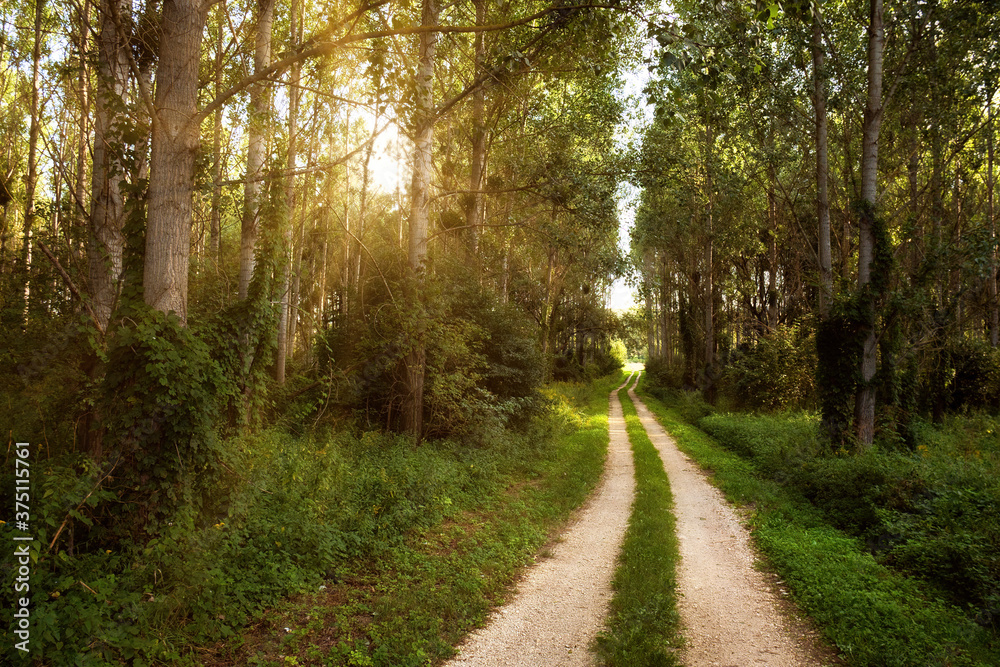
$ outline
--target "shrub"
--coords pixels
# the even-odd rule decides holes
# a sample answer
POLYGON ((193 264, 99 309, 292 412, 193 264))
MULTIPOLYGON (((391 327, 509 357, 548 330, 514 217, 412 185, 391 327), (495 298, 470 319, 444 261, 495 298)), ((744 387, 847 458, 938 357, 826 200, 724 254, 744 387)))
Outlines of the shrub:
POLYGON ((735 361, 726 369, 723 381, 726 392, 743 406, 754 409, 773 410, 811 407, 815 401, 816 338, 813 332, 806 324, 780 325, 757 341, 749 350, 736 357, 735 361))
POLYGON ((882 562, 929 580, 942 589, 953 601, 969 607, 978 623, 996 626, 1000 613, 1000 487, 997 481, 997 444, 992 420, 983 417, 976 420, 953 418, 941 428, 918 423, 916 453, 900 453, 873 448, 858 455, 822 455, 817 418, 803 415, 753 417, 745 415, 715 414, 700 419, 697 425, 730 450, 753 461, 758 472, 811 501, 833 525, 863 539, 869 550, 882 562), (979 423, 979 435, 971 425, 979 423))

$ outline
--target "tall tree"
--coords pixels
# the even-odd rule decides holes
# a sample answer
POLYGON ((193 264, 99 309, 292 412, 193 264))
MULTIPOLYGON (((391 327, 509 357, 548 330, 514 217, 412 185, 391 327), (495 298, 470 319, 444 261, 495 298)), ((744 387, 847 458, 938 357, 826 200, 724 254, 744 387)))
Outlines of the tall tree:
POLYGON ((879 136, 884 112, 882 94, 883 58, 885 39, 883 20, 884 11, 882 0, 870 0, 870 16, 868 29, 867 74, 868 91, 863 123, 861 175, 861 211, 859 229, 858 288, 865 319, 860 375, 860 385, 856 396, 855 426, 859 443, 863 447, 870 447, 873 442, 875 427, 875 387, 873 381, 877 368, 877 342, 875 296, 872 292, 872 270, 876 249, 876 230, 878 210, 878 174, 879 136))
POLYGON ((125 105, 124 97, 127 85, 128 69, 126 34, 122 15, 125 8, 120 0, 102 0, 100 11, 100 29, 98 37, 98 60, 91 196, 90 231, 88 246, 89 282, 93 309, 101 328, 106 329, 117 294, 122 268, 124 209, 122 190, 125 168, 121 160, 124 139, 116 129, 120 128, 125 105))
MULTIPOLYGON (((410 210, 408 244, 408 259, 412 302, 418 309, 417 322, 410 350, 405 359, 407 386, 407 393, 404 405, 405 430, 419 440, 423 429, 424 386, 426 365, 425 328, 423 313, 423 284, 425 280, 430 207, 430 186, 432 174, 432 154, 435 118, 434 97, 434 79, 438 34, 427 30, 420 34, 418 59, 415 74, 415 103, 413 115, 414 138, 413 171, 410 195, 410 210)), ((421 0, 421 25, 426 28, 438 26, 440 9, 437 0, 421 0)))
MULTIPOLYGON (((253 276, 261 209, 268 134, 271 118, 270 86, 264 78, 251 86, 247 158, 244 192, 244 208, 241 226, 240 261, 238 286, 240 299, 246 299, 250 283, 253 276)), ((271 64, 271 47, 274 18, 275 0, 257 0, 255 15, 255 25, 254 74, 260 74, 271 64)))
POLYGON ((200 49, 207 15, 212 3, 207 0, 164 0, 160 29, 160 39, 153 114, 147 224, 143 285, 144 302, 158 311, 175 313, 185 323, 188 312, 188 273, 195 159, 199 145, 199 128, 201 117, 197 109, 199 81, 200 49))

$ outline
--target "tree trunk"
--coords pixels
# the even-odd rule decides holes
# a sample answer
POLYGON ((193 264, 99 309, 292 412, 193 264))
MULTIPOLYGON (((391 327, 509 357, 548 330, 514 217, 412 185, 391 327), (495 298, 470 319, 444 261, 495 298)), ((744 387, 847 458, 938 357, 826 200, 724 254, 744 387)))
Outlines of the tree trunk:
POLYGON ((653 259, 651 250, 647 249, 643 254, 644 294, 644 306, 646 326, 647 358, 651 359, 657 356, 655 347, 656 333, 655 329, 656 323, 655 318, 654 301, 656 292, 654 290, 653 259))
MULTIPOLYGON (((767 308, 767 325, 769 330, 773 330, 778 325, 778 288, 777 284, 778 262, 777 237, 778 232, 777 205, 775 191, 776 175, 773 163, 768 166, 768 175, 769 181, 767 194, 768 198, 768 265, 767 308)), ((773 148, 773 134, 771 138, 773 148)))
POLYGON ((714 133, 706 118, 705 139, 706 208, 706 232, 704 252, 704 262, 705 284, 704 288, 705 308, 705 339, 704 343, 705 355, 705 387, 708 391, 708 400, 712 399, 715 370, 715 341, 714 291, 714 187, 711 163, 714 146, 714 133))
POLYGON ((79 59, 78 85, 79 89, 78 94, 79 107, 76 164, 74 178, 74 193, 75 207, 79 210, 79 215, 73 215, 74 219, 84 221, 87 212, 83 208, 86 198, 85 194, 86 182, 86 163, 89 129, 89 83, 87 51, 90 26, 90 0, 85 0, 81 7, 79 33, 76 46, 79 59))
MULTIPOLYGON (((286 167, 288 174, 285 184, 285 196, 287 217, 285 221, 283 254, 284 260, 281 270, 279 294, 280 302, 278 324, 275 375, 276 382, 280 385, 285 383, 286 360, 289 353, 288 334, 289 330, 290 296, 290 278, 292 267, 293 222, 295 215, 295 171, 297 166, 298 130, 297 120, 300 94, 300 84, 301 66, 297 64, 292 67, 288 86, 289 104, 288 118, 289 132, 286 167)), ((299 5, 298 0, 292 0, 290 10, 289 48, 294 48, 298 40, 299 5)))
POLYGON ((188 275, 194 167, 199 141, 199 128, 192 120, 196 114, 200 49, 209 3, 198 0, 164 0, 154 106, 156 116, 153 121, 148 202, 148 216, 143 284, 145 303, 162 312, 174 312, 186 324, 188 275))
MULTIPOLYGON (((485 94, 485 86, 479 85, 473 93, 472 106, 472 136, 470 178, 469 187, 471 194, 466 213, 466 224, 469 228, 470 248, 474 259, 478 254, 483 216, 484 198, 482 192, 484 182, 486 159, 485 94)), ((483 32, 476 32, 474 39, 474 50, 475 66, 473 78, 479 77, 485 69, 486 52, 483 32)), ((476 10, 476 25, 486 25, 486 0, 472 0, 476 10)))
POLYGON ((988 192, 987 210, 988 222, 991 238, 991 248, 990 271, 987 283, 989 299, 989 306, 990 322, 989 335, 991 346, 996 348, 1000 342, 1000 303, 998 303, 997 276, 998 262, 996 225, 994 203, 994 130, 992 98, 995 92, 991 86, 989 94, 987 114, 988 118, 988 148, 987 152, 988 164, 987 184, 988 192))
MULTIPOLYGON (((264 168, 266 157, 266 139, 270 108, 269 86, 266 80, 255 84, 251 87, 250 115, 248 131, 248 147, 246 177, 244 192, 244 207, 241 230, 240 260, 238 294, 241 300, 246 299, 250 282, 253 276, 262 197, 264 168)), ((254 71, 259 72, 270 64, 275 0, 258 0, 255 38, 254 71)))
POLYGON ((829 316, 833 293, 830 209, 828 190, 828 134, 827 125, 824 54, 822 40, 822 27, 818 5, 813 8, 813 30, 812 53, 814 69, 814 90, 817 194, 816 202, 818 225, 818 252, 820 279, 818 310, 820 318, 825 319, 829 316))
MULTIPOLYGON (((414 293, 414 301, 422 312, 423 285, 426 268, 430 199, 430 181, 432 174, 432 152, 434 125, 434 75, 438 35, 432 31, 420 34, 418 63, 416 73, 414 155, 408 247, 408 259, 414 293)), ((426 358, 424 313, 420 312, 411 350, 405 358, 407 393, 403 408, 404 428, 419 441, 423 430, 423 411, 426 358)), ((422 0, 422 26, 438 26, 439 8, 437 0, 422 0)))
POLYGON ((31 237, 36 216, 35 193, 37 185, 37 146, 40 133, 40 68, 41 64, 42 28, 45 0, 36 0, 35 3, 32 56, 32 77, 30 103, 30 117, 27 171, 25 178, 25 199, 22 248, 20 262, 25 277, 24 302, 24 315, 27 320, 27 310, 30 297, 31 237))
POLYGON ((113 134, 126 89, 128 76, 127 45, 120 36, 116 21, 124 8, 119 0, 101 0, 101 24, 99 38, 98 71, 94 133, 90 227, 88 250, 90 293, 94 312, 100 326, 106 330, 118 293, 122 270, 123 248, 124 203, 121 188, 124 177, 120 156, 122 152, 122 138, 113 134))
POLYGON ((883 114, 882 99, 882 72, 884 43, 883 12, 882 0, 870 0, 870 15, 868 57, 868 93, 863 128, 861 178, 861 190, 862 210, 859 234, 858 287, 862 294, 864 313, 864 338, 860 371, 860 384, 855 403, 855 425, 859 443, 865 449, 873 444, 875 423, 875 388, 873 381, 877 364, 877 344, 874 295, 870 294, 871 272, 876 240, 874 230, 877 200, 878 141, 883 114))
MULTIPOLYGON (((221 261, 221 219, 222 169, 222 129, 223 121, 221 105, 214 113, 213 126, 213 185, 212 192, 209 252, 212 263, 217 267, 221 261)), ((221 23, 217 33, 215 47, 215 58, 214 89, 216 98, 222 93, 223 61, 223 46, 221 23)), ((221 19, 222 5, 218 5, 221 19)))

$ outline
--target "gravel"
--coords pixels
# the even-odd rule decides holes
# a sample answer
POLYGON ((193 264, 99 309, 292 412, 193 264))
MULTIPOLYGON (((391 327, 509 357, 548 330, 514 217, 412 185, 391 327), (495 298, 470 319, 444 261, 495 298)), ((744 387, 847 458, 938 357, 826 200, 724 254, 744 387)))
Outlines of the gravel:
MULTIPOLYGON (((805 667, 838 661, 807 623, 797 618, 791 604, 781 599, 774 579, 756 569, 749 536, 738 515, 696 465, 685 456, 634 393, 629 390, 641 420, 663 460, 673 492, 681 557, 678 581, 685 648, 680 658, 686 667, 805 667)), ((602 480, 593 496, 548 556, 528 569, 512 601, 495 612, 483 628, 469 636, 447 667, 584 667, 595 661, 588 647, 602 626, 612 594, 611 582, 635 492, 632 456, 616 391, 610 395, 610 446, 602 480)))
POLYGON ((591 664, 590 643, 601 628, 612 596, 611 585, 617 555, 626 529, 634 494, 634 469, 621 406, 615 391, 610 397, 609 427, 610 433, 609 452, 601 482, 593 495, 559 542, 551 550, 551 556, 529 568, 513 600, 493 614, 484 628, 472 634, 459 648, 459 656, 446 664, 450 666, 502 667, 579 667, 591 664))

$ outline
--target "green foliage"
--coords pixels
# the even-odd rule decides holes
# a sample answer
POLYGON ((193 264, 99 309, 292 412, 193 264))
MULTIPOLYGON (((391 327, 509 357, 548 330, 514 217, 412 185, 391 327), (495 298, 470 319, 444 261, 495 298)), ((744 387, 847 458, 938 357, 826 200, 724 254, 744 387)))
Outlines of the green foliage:
MULTIPOLYGON (((335 465, 316 470, 317 487, 305 475, 303 493, 326 510, 321 521, 332 522, 339 516, 363 540, 356 541, 345 531, 349 554, 329 567, 323 586, 327 591, 283 604, 259 632, 267 638, 260 658, 321 661, 331 665, 417 666, 451 657, 454 645, 466 631, 483 622, 490 607, 502 601, 519 570, 546 539, 549 531, 585 500, 600 476, 607 445, 607 394, 619 376, 594 385, 562 385, 546 388, 547 399, 556 409, 526 434, 511 433, 486 449, 430 440, 416 450, 407 438, 370 433, 358 439, 336 436, 317 452, 316 460, 329 460, 334 448, 339 452, 335 465)), ((321 445, 274 434, 276 442, 263 448, 280 452, 298 446, 308 451, 321 445)), ((258 439, 247 439, 247 456, 256 457, 258 439)), ((271 470, 270 454, 261 457, 262 470, 271 470)))
POLYGON ((843 307, 818 324, 816 339, 817 358, 816 383, 823 420, 823 428, 834 448, 848 448, 851 440, 850 426, 853 422, 854 396, 859 380, 859 367, 862 351, 861 324, 849 308, 843 307))
POLYGON ((620 370, 624 368, 624 366, 628 359, 628 352, 625 343, 618 339, 613 339, 610 344, 608 352, 608 356, 617 364, 616 370, 620 370))
POLYGON ((762 337, 746 352, 738 355, 726 369, 723 380, 724 391, 739 405, 753 409, 774 410, 809 407, 813 403, 815 390, 816 346, 815 336, 807 324, 779 325, 762 337))
POLYGON ((493 296, 472 281, 428 282, 426 304, 387 303, 377 310, 370 329, 331 330, 327 348, 333 351, 344 336, 359 335, 359 343, 341 349, 337 365, 357 364, 362 367, 353 385, 352 405, 362 412, 366 423, 401 429, 402 387, 406 386, 406 357, 419 345, 426 352, 426 379, 424 398, 425 433, 428 437, 469 436, 493 433, 506 426, 522 424, 536 414, 542 405, 538 391, 545 370, 533 331, 523 315, 512 307, 494 303, 493 296))
POLYGON ((955 423, 941 429, 918 423, 916 451, 911 454, 874 449, 855 455, 824 456, 815 418, 804 416, 751 417, 744 415, 718 414, 700 419, 699 426, 726 447, 753 462, 757 474, 782 484, 786 489, 808 500, 823 513, 826 522, 863 540, 878 561, 924 579, 939 587, 942 595, 966 607, 977 622, 995 626, 999 614, 997 592, 1000 587, 1000 560, 997 556, 1000 535, 1000 486, 996 481, 998 448, 991 434, 974 436, 975 430, 955 423))
POLYGON ((624 388, 619 392, 635 460, 636 494, 628 527, 621 550, 613 584, 615 592, 605 630, 597 636, 596 645, 603 664, 635 667, 679 665, 677 650, 681 645, 680 618, 677 608, 676 573, 679 561, 679 551, 672 508, 673 500, 668 479, 659 454, 649 439, 624 388))
MULTIPOLYGON (((34 596, 32 657, 58 664, 200 664, 191 644, 234 639, 249 622, 290 594, 369 575, 369 563, 383 563, 382 575, 362 613, 348 604, 336 614, 378 613, 362 644, 352 640, 328 655, 333 664, 417 665, 431 655, 445 657, 460 633, 483 617, 551 527, 585 499, 600 475, 607 440, 606 395, 612 378, 592 389, 580 385, 553 390, 548 400, 560 408, 525 430, 493 436, 486 447, 450 441, 428 441, 416 450, 409 438, 376 432, 295 437, 275 428, 217 443, 212 503, 187 502, 159 520, 147 539, 109 538, 120 527, 101 527, 120 512, 119 489, 105 480, 110 465, 98 466, 83 457, 35 464, 37 504, 32 505, 38 540, 32 548, 34 596), (488 517, 488 524, 467 534, 450 536, 446 517, 465 523, 464 512, 488 517), (446 545, 463 539, 461 550, 422 548, 437 533, 446 545), (62 525, 63 533, 52 552, 46 546, 62 525)), ((164 317, 148 323, 158 336, 137 349, 152 367, 147 372, 185 380, 170 355, 172 329, 164 317)), ((2 603, 11 614, 14 570, 5 567, 2 603)), ((0 532, 8 541, 11 525, 1 525, 0 532)), ((189 457, 207 451, 190 447, 189 457)))
MULTIPOLYGON (((927 665, 962 665, 985 667, 1000 660, 995 635, 943 598, 941 589, 904 576, 885 565, 893 564, 884 551, 870 552, 857 537, 841 532, 828 523, 844 511, 825 502, 822 513, 801 494, 800 481, 845 474, 844 468, 854 466, 846 482, 835 481, 846 505, 869 483, 894 476, 905 485, 903 454, 888 454, 889 462, 876 462, 876 455, 825 459, 831 467, 806 472, 788 471, 783 476, 774 472, 790 451, 801 450, 789 462, 807 460, 819 446, 816 419, 716 415, 703 420, 723 439, 720 444, 681 419, 677 412, 651 400, 646 403, 669 429, 683 451, 714 472, 714 480, 732 500, 754 507, 751 522, 754 538, 802 608, 815 619, 849 665, 919 667, 927 665)), ((874 495, 890 498, 893 490, 876 486, 859 506, 871 501, 874 495)))
POLYGON ((110 339, 106 374, 104 378, 102 414, 106 415, 107 438, 111 443, 107 457, 118 467, 123 496, 163 518, 182 502, 198 501, 189 494, 192 482, 203 488, 211 484, 216 471, 219 452, 213 429, 218 397, 226 383, 222 367, 212 356, 211 348, 193 331, 181 325, 177 318, 142 306, 136 306, 110 339))

